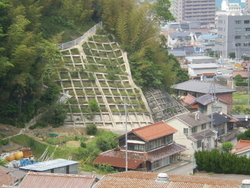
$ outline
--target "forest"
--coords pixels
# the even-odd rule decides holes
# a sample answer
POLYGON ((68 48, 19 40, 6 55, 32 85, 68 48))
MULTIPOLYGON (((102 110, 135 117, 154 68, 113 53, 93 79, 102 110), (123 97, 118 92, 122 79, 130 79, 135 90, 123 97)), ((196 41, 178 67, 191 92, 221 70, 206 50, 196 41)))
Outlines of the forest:
POLYGON ((40 112, 46 112, 51 123, 62 124, 62 115, 57 113, 60 106, 54 102, 58 99, 60 88, 54 81, 53 76, 63 65, 61 61, 60 54, 57 44, 75 39, 80 36, 86 31, 94 25, 102 20, 104 29, 113 36, 120 45, 123 50, 127 52, 130 64, 133 79, 137 85, 144 89, 151 87, 159 88, 163 88, 169 91, 171 85, 188 79, 188 75, 180 66, 177 60, 173 55, 169 55, 166 44, 166 38, 160 34, 160 24, 174 19, 169 10, 170 4, 169 0, 158 0, 154 3, 143 3, 139 4, 134 0, 26 0, 0 0, 0 114, 0 123, 9 124, 21 127, 33 117, 40 112))

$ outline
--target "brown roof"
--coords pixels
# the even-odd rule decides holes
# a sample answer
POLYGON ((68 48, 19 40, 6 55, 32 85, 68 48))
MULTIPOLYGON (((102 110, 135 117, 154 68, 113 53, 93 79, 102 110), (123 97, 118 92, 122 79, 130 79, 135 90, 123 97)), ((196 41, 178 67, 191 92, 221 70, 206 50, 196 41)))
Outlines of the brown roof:
MULTIPOLYGON (((111 165, 111 166, 123 168, 127 165, 126 164, 125 158, 114 157, 112 156, 99 155, 93 162, 94 163, 100 164, 104 164, 106 163, 111 165)), ((144 162, 145 161, 134 159, 128 159, 128 168, 131 169, 137 169, 140 164, 144 162)))
MULTIPOLYGON (((173 143, 166 146, 161 147, 161 148, 150 151, 148 153, 144 152, 140 152, 130 151, 127 152, 128 156, 128 168, 131 169, 135 169, 143 162, 148 161, 152 162, 183 151, 186 149, 185 146, 177 144, 178 143, 173 143)), ((113 149, 114 150, 109 150, 101 153, 93 162, 94 163, 103 164, 107 163, 111 165, 112 166, 125 168, 125 162, 126 154, 125 150, 121 150, 113 149)))
POLYGON ((208 123, 212 121, 209 117, 205 115, 198 111, 196 112, 192 112, 184 113, 176 116, 174 116, 178 119, 189 126, 192 127, 206 123, 208 123))
POLYGON ((161 121, 162 122, 159 122, 149 125, 135 129, 134 128, 131 132, 135 134, 141 138, 146 141, 152 140, 177 132, 177 130, 171 126, 166 123, 161 121))
POLYGON ((235 147, 235 151, 232 152, 234 153, 238 153, 243 152, 247 150, 250 150, 250 140, 244 140, 240 139, 237 143, 235 147))
POLYGON ((247 70, 234 70, 232 73, 231 77, 233 77, 233 78, 237 76, 237 75, 241 75, 243 79, 244 78, 248 78, 248 74, 247 70))
POLYGON ((67 174, 49 173, 33 172, 29 172, 25 177, 18 187, 19 188, 56 188, 54 187, 67 188, 72 187, 76 188, 78 187, 91 188, 96 179, 95 176, 90 176, 71 174, 67 174))
POLYGON ((192 96, 194 95, 189 94, 182 99, 182 104, 185 106, 191 105, 195 103, 196 101, 196 97, 192 96))
POLYGON ((238 188, 241 184, 242 180, 236 180, 217 178, 208 177, 200 176, 182 175, 178 175, 168 174, 170 179, 165 183, 161 182, 156 182, 157 177, 158 173, 150 172, 130 171, 126 171, 128 172, 123 172, 104 176, 96 185, 95 188, 108 188, 112 187, 127 188, 129 187, 134 188, 142 188, 146 187, 151 188, 166 188, 164 187, 171 188, 205 188, 203 187, 210 188, 238 188))
POLYGON ((195 133, 187 137, 194 141, 198 141, 203 139, 207 137, 210 137, 215 135, 215 133, 209 129, 203 131, 196 133, 195 133))
POLYGON ((12 174, 7 172, 4 170, 0 169, 0 187, 2 187, 4 185, 10 185, 18 179, 16 177, 12 177, 12 174))

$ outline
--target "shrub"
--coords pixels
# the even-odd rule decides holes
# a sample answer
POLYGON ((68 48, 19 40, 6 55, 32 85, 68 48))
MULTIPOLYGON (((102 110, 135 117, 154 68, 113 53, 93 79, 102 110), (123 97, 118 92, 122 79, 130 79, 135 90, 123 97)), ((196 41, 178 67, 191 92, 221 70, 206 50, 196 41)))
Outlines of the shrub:
POLYGON ((95 124, 91 124, 87 125, 87 134, 90 135, 95 135, 97 132, 97 128, 95 124))
POLYGON ((223 143, 222 144, 222 150, 226 152, 228 152, 232 150, 233 148, 233 144, 230 142, 225 142, 223 143))
POLYGON ((1 142, 2 145, 7 145, 9 143, 9 139, 2 139, 1 142))

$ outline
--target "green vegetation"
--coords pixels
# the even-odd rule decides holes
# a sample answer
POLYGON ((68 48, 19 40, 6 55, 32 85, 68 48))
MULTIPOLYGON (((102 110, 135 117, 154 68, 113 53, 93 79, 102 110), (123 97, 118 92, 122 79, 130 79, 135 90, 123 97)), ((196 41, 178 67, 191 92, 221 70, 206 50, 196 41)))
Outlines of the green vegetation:
POLYGON ((95 124, 88 124, 87 127, 87 132, 86 130, 87 134, 88 135, 96 135, 97 131, 97 128, 95 124))
POLYGON ((250 140, 250 129, 246 130, 245 132, 238 135, 237 136, 237 140, 243 139, 244 140, 250 140))
POLYGON ((222 143, 222 150, 225 152, 229 152, 233 149, 234 145, 230 142, 226 142, 222 143))
POLYGON ((48 137, 44 139, 44 141, 51 145, 59 145, 63 143, 65 143, 69 141, 77 141, 84 142, 88 139, 85 137, 80 137, 77 136, 73 137, 48 137))
POLYGON ((250 173, 250 159, 249 159, 245 156, 238 156, 235 154, 227 152, 221 152, 220 153, 218 149, 214 149, 211 151, 199 151, 195 152, 195 156, 197 167, 198 170, 202 171, 218 173, 243 174, 249 175, 250 173))

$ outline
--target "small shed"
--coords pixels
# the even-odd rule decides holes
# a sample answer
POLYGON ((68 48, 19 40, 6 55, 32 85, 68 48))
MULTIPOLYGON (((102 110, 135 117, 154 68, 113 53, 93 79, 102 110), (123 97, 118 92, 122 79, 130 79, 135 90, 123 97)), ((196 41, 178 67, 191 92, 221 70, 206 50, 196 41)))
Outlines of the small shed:
POLYGON ((79 162, 70 160, 62 159, 54 159, 56 160, 51 160, 37 163, 35 164, 24 166, 19 168, 20 170, 29 171, 40 172, 51 173, 55 173, 72 174, 77 174, 78 172, 78 163, 79 162))

